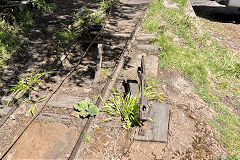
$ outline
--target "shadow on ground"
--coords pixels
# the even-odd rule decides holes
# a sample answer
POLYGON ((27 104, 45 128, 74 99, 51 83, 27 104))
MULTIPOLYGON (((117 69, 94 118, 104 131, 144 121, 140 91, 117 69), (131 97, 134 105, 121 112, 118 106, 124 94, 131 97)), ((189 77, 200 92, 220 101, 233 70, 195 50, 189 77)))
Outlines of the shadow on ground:
MULTIPOLYGON (((78 2, 74 0, 64 1, 60 0, 55 2, 56 10, 50 14, 44 15, 37 13, 33 14, 34 26, 26 35, 27 40, 23 46, 23 51, 17 53, 12 56, 4 70, 0 72, 0 98, 4 95, 9 88, 10 85, 15 84, 27 73, 36 73, 40 69, 48 71, 49 68, 53 69, 57 69, 57 72, 52 76, 64 77, 78 61, 86 47, 86 45, 78 44, 70 48, 70 55, 67 59, 67 65, 61 64, 56 67, 50 67, 53 65, 52 60, 59 56, 58 48, 55 44, 56 36, 57 33, 68 26, 73 18, 75 13, 85 4, 88 8, 96 8, 99 4, 99 0, 85 0, 78 2)), ((129 5, 120 3, 118 7, 114 8, 110 17, 109 17, 111 26, 115 29, 106 30, 105 32, 110 35, 113 33, 118 32, 124 33, 125 29, 130 36, 131 31, 125 28, 118 28, 119 22, 121 23, 129 20, 131 21, 135 16, 126 16, 126 14, 134 14, 138 10, 142 9, 145 5, 129 5), (136 8, 133 11, 132 8, 136 8)), ((73 83, 79 86, 85 81, 87 76, 90 80, 94 78, 97 55, 97 45, 93 45, 93 46, 81 65, 88 69, 78 69, 78 71, 74 72, 72 76, 73 83)), ((116 64, 122 51, 118 48, 116 49, 106 50, 103 56, 103 61, 108 61, 116 64)), ((110 37, 112 36, 99 39, 102 44, 114 45, 125 44, 126 40, 121 37, 110 37)), ((55 83, 56 78, 50 78, 45 81, 55 83)), ((92 37, 87 33, 85 36, 91 41, 92 37)), ((80 39, 84 41, 83 37, 80 39)))
POLYGON ((74 16, 79 10, 83 5, 91 6, 96 7, 99 2, 98 0, 90 1, 92 0, 84 0, 80 1, 72 0, 64 1, 66 0, 58 0, 53 3, 54 9, 53 13, 46 14, 44 15, 35 10, 32 14, 33 20, 33 27, 29 28, 24 36, 27 40, 22 44, 22 50, 18 52, 13 54, 9 60, 8 58, 7 64, 4 68, 4 70, 0 72, 0 97, 4 95, 9 88, 10 85, 15 84, 19 81, 20 77, 23 77, 25 73, 34 73, 41 69, 49 68, 53 63, 47 63, 50 59, 55 57, 59 55, 58 49, 55 43, 57 33, 67 27, 71 22, 74 16))
POLYGON ((214 21, 224 23, 229 23, 240 24, 240 11, 238 9, 234 8, 229 8, 218 6, 193 6, 193 8, 197 16, 207 19, 211 21, 214 21))

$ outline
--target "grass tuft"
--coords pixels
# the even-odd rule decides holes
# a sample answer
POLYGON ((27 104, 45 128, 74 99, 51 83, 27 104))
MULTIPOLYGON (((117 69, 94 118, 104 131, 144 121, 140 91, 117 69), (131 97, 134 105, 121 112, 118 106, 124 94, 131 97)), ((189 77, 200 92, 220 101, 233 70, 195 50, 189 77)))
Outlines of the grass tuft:
POLYGON ((137 97, 132 96, 129 92, 124 98, 124 94, 117 90, 115 90, 104 107, 105 113, 111 117, 106 120, 112 120, 113 118, 117 118, 121 117, 122 125, 123 128, 127 129, 131 127, 137 126, 141 126, 141 124, 139 120, 139 104, 137 101, 137 97))

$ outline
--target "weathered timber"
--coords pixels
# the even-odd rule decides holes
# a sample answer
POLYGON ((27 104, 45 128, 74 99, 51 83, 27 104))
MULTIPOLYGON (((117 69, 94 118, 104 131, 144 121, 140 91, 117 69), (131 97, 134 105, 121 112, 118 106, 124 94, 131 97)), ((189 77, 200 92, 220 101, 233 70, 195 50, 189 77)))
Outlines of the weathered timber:
POLYGON ((136 41, 143 41, 144 42, 153 40, 156 36, 157 38, 157 35, 155 34, 140 34, 140 35, 136 37, 136 41))
POLYGON ((71 95, 67 96, 69 95, 57 95, 55 96, 49 101, 47 105, 49 106, 63 108, 73 108, 74 104, 75 104, 80 101, 83 100, 81 97, 69 96, 71 95))
POLYGON ((4 106, 0 105, 0 115, 3 116, 1 115, 6 115, 11 109, 13 107, 4 106))
POLYGON ((143 141, 158 142, 162 142, 166 143, 167 141, 168 134, 169 118, 169 106, 168 104, 164 104, 156 103, 151 105, 153 106, 150 108, 148 121, 144 122, 144 123, 143 127, 137 129, 136 134, 135 132, 134 140, 143 141))
POLYGON ((139 45, 138 44, 137 49, 147 51, 151 52, 149 51, 158 51, 160 48, 156 46, 152 45, 139 45))
POLYGON ((144 90, 145 82, 146 74, 145 69, 144 56, 142 56, 141 63, 141 67, 138 68, 138 73, 141 83, 141 91, 140 106, 140 120, 142 121, 146 121, 148 118, 149 111, 148 100, 145 96, 144 98, 144 90))
POLYGON ((157 77, 158 73, 158 56, 154 55, 148 55, 146 59, 146 69, 147 75, 149 75, 153 77, 157 77))
POLYGON ((97 61, 96 70, 93 82, 92 84, 95 85, 98 83, 100 75, 102 63, 103 48, 103 45, 102 44, 98 44, 98 52, 97 61))

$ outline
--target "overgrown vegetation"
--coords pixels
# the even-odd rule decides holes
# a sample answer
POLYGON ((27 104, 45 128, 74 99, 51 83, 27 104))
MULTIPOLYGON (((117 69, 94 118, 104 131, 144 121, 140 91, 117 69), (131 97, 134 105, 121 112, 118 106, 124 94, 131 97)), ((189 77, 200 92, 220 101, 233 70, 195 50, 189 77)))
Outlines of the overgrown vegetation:
POLYGON ((119 117, 122 122, 122 127, 126 129, 136 126, 141 126, 141 122, 139 120, 139 107, 138 98, 130 94, 130 93, 125 96, 123 95, 125 94, 117 90, 116 90, 114 91, 113 91, 112 95, 109 99, 105 106, 104 105, 104 110, 107 115, 109 115, 109 118, 106 119, 106 121, 114 119, 119 120, 119 117))
POLYGON ((29 108, 29 112, 30 112, 32 116, 35 116, 35 110, 40 102, 44 101, 46 97, 45 94, 44 96, 36 97, 38 98, 34 101, 31 99, 25 99, 24 102, 26 103, 28 103, 32 106, 29 108))
POLYGON ((185 8, 188 0, 173 0, 178 4, 178 8, 166 8, 160 0, 154 0, 153 4, 147 14, 147 16, 143 25, 149 32, 154 32, 158 33, 158 37, 156 38, 155 43, 162 47, 159 54, 160 58, 160 66, 170 68, 172 67, 177 69, 182 72, 193 80, 195 87, 195 92, 209 105, 217 112, 216 120, 211 121, 211 125, 215 127, 216 131, 216 137, 228 150, 231 156, 240 158, 240 116, 235 113, 231 113, 228 107, 220 101, 222 93, 231 96, 235 96, 240 95, 240 85, 239 72, 240 68, 239 61, 228 49, 220 45, 217 40, 213 39, 208 33, 204 31, 204 27, 199 20, 192 20, 189 16, 185 14, 185 8), (162 26, 163 23, 166 26, 162 26))
MULTIPOLYGON (((12 54, 16 52, 21 51, 22 48, 21 45, 22 42, 24 37, 24 33, 29 30, 29 27, 33 26, 32 13, 27 6, 21 5, 1 5, 0 8, 0 70, 3 70, 3 66, 11 56, 12 54)), ((36 1, 36 7, 44 13, 51 11, 51 8, 45 0, 34 0, 35 3, 36 1)), ((34 7, 33 5, 32 8, 34 7)))
POLYGON ((163 99, 164 99, 162 92, 161 94, 160 86, 161 82, 158 80, 157 80, 150 76, 147 76, 146 80, 147 84, 144 88, 144 95, 147 99, 148 97, 148 100, 157 100, 163 103, 163 99))
POLYGON ((30 100, 31 98, 31 94, 30 94, 32 90, 40 91, 40 89, 35 85, 38 84, 41 80, 41 78, 47 74, 52 73, 53 73, 53 71, 47 72, 42 72, 42 74, 39 70, 37 73, 30 73, 26 74, 24 78, 21 78, 17 84, 11 86, 9 90, 10 93, 11 91, 11 95, 12 99, 8 102, 7 106, 11 102, 15 102, 11 100, 13 99, 16 100, 20 98, 25 94, 27 93, 30 100))
POLYGON ((63 48, 66 47, 69 43, 72 40, 77 37, 83 28, 87 25, 93 25, 91 26, 97 25, 102 26, 105 24, 106 20, 106 13, 109 8, 113 3, 117 3, 117 0, 102 0, 97 10, 93 12, 93 11, 87 8, 85 8, 83 12, 75 18, 74 22, 73 23, 69 29, 64 29, 64 30, 59 32, 59 42, 57 42, 60 47, 62 48, 60 51, 63 51, 63 48))

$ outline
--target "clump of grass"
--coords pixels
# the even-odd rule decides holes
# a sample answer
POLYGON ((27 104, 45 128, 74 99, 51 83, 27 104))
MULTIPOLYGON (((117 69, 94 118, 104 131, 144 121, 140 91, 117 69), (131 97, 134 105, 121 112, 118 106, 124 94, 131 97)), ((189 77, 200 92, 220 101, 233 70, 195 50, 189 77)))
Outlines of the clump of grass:
POLYGON ((78 32, 75 32, 68 29, 65 29, 65 30, 58 33, 59 34, 59 38, 61 43, 61 46, 65 46, 72 40, 77 36, 78 32))
MULTIPOLYGON (((29 100, 31 97, 30 93, 31 93, 32 89, 33 90, 39 91, 40 89, 34 85, 38 84, 41 80, 41 78, 47 74, 52 73, 53 73, 53 71, 40 73, 40 71, 39 70, 36 74, 32 73, 30 73, 26 74, 24 78, 21 78, 19 82, 16 84, 11 86, 9 90, 11 92, 11 96, 17 99, 21 98, 24 94, 28 92, 29 100)), ((12 98, 8 103, 7 106, 11 102, 12 98)))
POLYGON ((160 82, 150 76, 147 76, 146 80, 147 84, 144 88, 144 96, 148 98, 148 100, 157 100, 163 103, 163 94, 161 92, 160 87, 159 83, 160 85, 160 82))
POLYGON ((227 106, 219 101, 222 98, 213 93, 221 92, 221 93, 234 95, 236 96, 240 94, 240 86, 239 88, 240 81, 239 77, 240 69, 239 61, 227 48, 222 46, 207 33, 202 30, 200 32, 201 23, 191 19, 185 14, 186 0, 173 0, 178 3, 179 8, 166 8, 161 1, 155 0, 152 6, 148 12, 143 27, 151 32, 157 32, 159 36, 155 39, 155 43, 162 47, 159 54, 160 59, 159 62, 162 67, 175 68, 182 72, 193 80, 195 88, 195 92, 209 105, 217 112, 216 119, 210 123, 216 128, 216 136, 219 140, 228 150, 231 156, 240 155, 240 116, 230 112, 227 106), (166 23, 165 31, 160 30, 159 27, 162 20, 166 23), (176 41, 176 36, 180 40, 176 41), (174 34, 169 34, 170 32, 174 34))
POLYGON ((141 124, 139 120, 139 104, 137 101, 137 97, 135 97, 129 93, 124 98, 124 93, 121 92, 117 90, 115 90, 112 94, 108 101, 104 107, 105 113, 111 117, 106 120, 110 120, 115 119, 120 117, 122 122, 122 127, 126 129, 136 126, 141 126, 141 124))
POLYGON ((43 13, 47 13, 53 10, 53 8, 49 5, 49 1, 50 2, 53 0, 48 1, 50 0, 46 1, 48 0, 34 0, 32 1, 37 3, 37 9, 41 11, 43 13))

